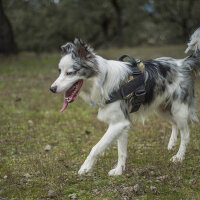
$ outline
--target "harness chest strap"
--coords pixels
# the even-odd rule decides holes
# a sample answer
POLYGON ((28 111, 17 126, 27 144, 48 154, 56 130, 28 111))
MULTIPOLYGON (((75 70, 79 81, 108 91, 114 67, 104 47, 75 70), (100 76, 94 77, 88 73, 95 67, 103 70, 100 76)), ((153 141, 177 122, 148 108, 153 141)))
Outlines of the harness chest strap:
POLYGON ((145 100, 145 96, 146 92, 145 91, 145 86, 144 74, 145 67, 143 63, 141 61, 137 60, 137 62, 132 56, 126 55, 122 55, 119 60, 122 61, 127 57, 130 59, 130 63, 132 71, 132 74, 125 80, 123 82, 118 90, 111 93, 110 98, 110 99, 106 101, 106 104, 112 103, 118 100, 131 100, 132 105, 132 109, 131 112, 137 112, 140 106, 145 100))

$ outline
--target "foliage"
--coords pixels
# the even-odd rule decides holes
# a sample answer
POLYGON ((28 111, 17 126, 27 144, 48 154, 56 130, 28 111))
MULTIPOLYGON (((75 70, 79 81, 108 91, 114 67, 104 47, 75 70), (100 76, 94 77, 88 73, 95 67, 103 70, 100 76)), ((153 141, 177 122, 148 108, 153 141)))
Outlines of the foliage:
POLYGON ((157 0, 122 0, 72 0, 3 0, 5 9, 8 16, 11 21, 18 46, 20 50, 45 51, 54 51, 67 41, 72 41, 75 36, 79 36, 96 47, 121 46, 128 46, 144 44, 156 44, 180 42, 187 40, 192 31, 200 26, 200 5, 199 0, 167 0, 163 1, 157 0))
POLYGON ((164 39, 172 41, 181 41, 181 39, 187 40, 189 35, 196 29, 200 26, 200 19, 199 21, 200 13, 199 14, 200 6, 200 1, 198 0, 168 0, 166 1, 154 0, 152 4, 152 6, 156 15, 154 13, 153 17, 154 21, 160 23, 161 27, 166 30, 166 31, 162 33, 161 37, 164 41, 164 39))

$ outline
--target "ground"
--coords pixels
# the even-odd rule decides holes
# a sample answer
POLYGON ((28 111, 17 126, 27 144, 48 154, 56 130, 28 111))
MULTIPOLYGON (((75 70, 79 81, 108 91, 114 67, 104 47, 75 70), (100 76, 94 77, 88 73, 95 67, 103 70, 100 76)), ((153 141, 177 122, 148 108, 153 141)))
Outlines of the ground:
MULTIPOLYGON (((171 152, 167 151, 167 146, 172 128, 166 121, 159 118, 154 115, 147 119, 144 126, 141 122, 134 122, 130 131, 129 139, 127 167, 124 175, 117 177, 110 177, 106 174, 117 163, 117 152, 116 145, 112 146, 98 161, 93 173, 87 176, 78 176, 77 172, 91 149, 101 137, 106 129, 106 125, 96 120, 97 109, 89 106, 80 99, 69 105, 68 109, 63 113, 59 112, 63 99, 63 94, 55 95, 49 91, 49 87, 58 75, 57 66, 60 54, 47 54, 37 55, 30 53, 22 53, 17 56, 9 57, 0 57, 0 154, 0 199, 34 200, 39 199, 56 199, 61 200, 74 198, 83 200, 96 199, 102 200, 125 199, 200 199, 200 124, 191 124, 191 140, 188 147, 186 157, 182 164, 173 164, 168 160, 178 151, 178 146, 171 152), (46 144, 51 146, 50 151, 45 151, 46 144)), ((183 58, 184 46, 168 46, 166 47, 146 47, 100 50, 99 54, 109 58, 117 59, 121 54, 128 53, 133 55, 137 58, 143 59, 154 58, 160 56, 172 56, 178 58, 183 58)), ((200 82, 197 77, 196 85, 197 105, 197 111, 200 112, 200 82)))

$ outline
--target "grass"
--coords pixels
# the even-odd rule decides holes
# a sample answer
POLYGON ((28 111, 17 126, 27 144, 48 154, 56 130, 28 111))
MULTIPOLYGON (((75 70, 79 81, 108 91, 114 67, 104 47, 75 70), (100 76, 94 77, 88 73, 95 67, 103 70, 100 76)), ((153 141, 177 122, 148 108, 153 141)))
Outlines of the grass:
MULTIPOLYGON (((181 164, 173 164, 168 161, 176 152, 178 147, 172 152, 168 152, 166 147, 170 136, 171 128, 167 122, 153 115, 146 122, 144 126, 139 122, 133 123, 130 133, 129 140, 127 167, 123 176, 117 177, 108 177, 107 173, 117 162, 117 150, 114 144, 99 160, 92 174, 85 176, 78 176, 77 172, 90 150, 102 136, 107 126, 96 119, 97 109, 91 108, 79 98, 63 113, 59 113, 64 96, 51 94, 48 89, 57 76, 57 64, 60 56, 56 54, 44 54, 40 56, 28 53, 24 53, 17 56, 9 57, 0 57, 0 182, 0 199, 20 199, 24 200, 47 199, 69 199, 71 194, 75 194, 76 198, 81 200, 98 199, 108 200, 119 199, 200 199, 200 128, 199 124, 191 124, 191 141, 188 148, 185 161, 181 164), (52 149, 48 152, 44 150, 46 145, 51 145, 52 149), (49 190, 54 190, 53 195, 49 195, 49 190)), ((183 56, 184 46, 168 46, 166 47, 140 47, 133 49, 114 49, 102 50, 98 53, 108 58, 117 58, 122 54, 127 52, 141 59, 153 58, 165 55, 179 58, 183 56)), ((200 83, 197 79, 196 84, 198 111, 200 111, 200 96, 199 91, 200 83)))

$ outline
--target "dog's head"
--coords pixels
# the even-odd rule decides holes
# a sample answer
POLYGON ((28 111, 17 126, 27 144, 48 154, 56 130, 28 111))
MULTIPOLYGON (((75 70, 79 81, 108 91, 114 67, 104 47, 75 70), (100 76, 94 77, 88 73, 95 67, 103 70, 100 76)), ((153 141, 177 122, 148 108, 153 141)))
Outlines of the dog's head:
POLYGON ((64 90, 64 103, 61 112, 65 110, 67 108, 68 104, 69 103, 73 102, 77 96, 82 86, 84 79, 87 79, 97 75, 98 71, 97 64, 93 50, 85 43, 81 40, 76 38, 73 43, 68 43, 62 46, 61 45, 62 53, 62 57, 59 63, 58 69, 59 71, 59 76, 53 84, 51 85, 50 90, 55 93, 63 92, 64 90))

